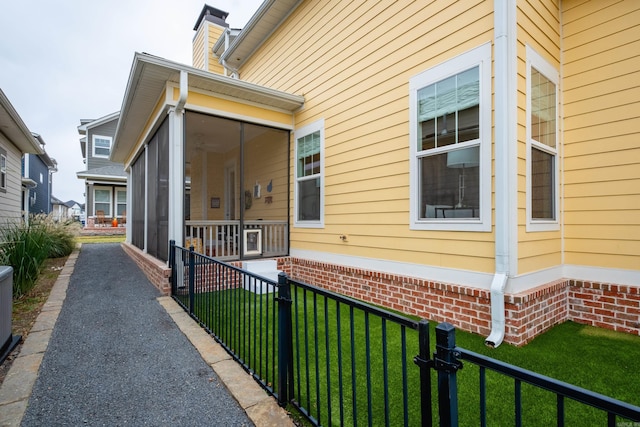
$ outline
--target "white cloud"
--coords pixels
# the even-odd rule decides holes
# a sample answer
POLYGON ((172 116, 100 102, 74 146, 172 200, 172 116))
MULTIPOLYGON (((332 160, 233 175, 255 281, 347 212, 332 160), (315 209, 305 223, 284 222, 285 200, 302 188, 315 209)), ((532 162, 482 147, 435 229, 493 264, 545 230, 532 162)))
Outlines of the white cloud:
MULTIPOLYGON (((187 64, 191 64, 191 44, 194 33, 193 28, 205 2, 198 0, 173 1, 169 0, 121 0, 99 1, 65 0, 59 1, 38 0, 5 2, 0 15, 0 86, 29 128, 44 138, 48 154, 57 160, 59 170, 53 177, 53 195, 64 201, 72 199, 84 204, 83 185, 75 173, 84 169, 77 130, 81 118, 98 118, 119 110, 135 52, 145 52, 187 64)), ((262 0, 212 0, 207 4, 230 13, 227 21, 232 28, 242 28, 261 4, 262 0)))

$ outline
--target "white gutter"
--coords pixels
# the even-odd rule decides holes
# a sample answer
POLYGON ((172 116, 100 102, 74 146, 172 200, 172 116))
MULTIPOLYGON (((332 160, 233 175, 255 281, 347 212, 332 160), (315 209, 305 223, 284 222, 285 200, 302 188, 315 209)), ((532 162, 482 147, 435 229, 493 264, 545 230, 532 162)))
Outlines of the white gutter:
POLYGON ((515 122, 515 110, 513 115, 511 111, 515 104, 510 101, 511 94, 515 94, 515 71, 511 62, 515 57, 515 49, 509 49, 515 41, 515 29, 511 28, 510 22, 515 26, 515 0, 494 0, 494 7, 495 95, 495 222, 495 273, 491 286, 491 332, 484 344, 496 348, 502 343, 505 333, 505 313, 504 294, 508 281, 513 254, 510 248, 514 218, 510 211, 516 201, 512 195, 510 181, 515 181, 516 175, 511 173, 512 165, 515 161, 515 135, 510 125, 515 122))

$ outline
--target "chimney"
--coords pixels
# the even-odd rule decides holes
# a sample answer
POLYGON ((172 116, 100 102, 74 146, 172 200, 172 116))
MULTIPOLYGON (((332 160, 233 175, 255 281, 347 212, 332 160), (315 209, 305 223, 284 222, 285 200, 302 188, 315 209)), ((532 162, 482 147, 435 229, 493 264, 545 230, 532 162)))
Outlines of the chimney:
POLYGON ((216 73, 223 74, 224 70, 222 66, 212 54, 212 48, 228 26, 226 20, 228 13, 211 6, 205 4, 200 14, 194 27, 195 34, 192 44, 192 63, 193 67, 216 73))

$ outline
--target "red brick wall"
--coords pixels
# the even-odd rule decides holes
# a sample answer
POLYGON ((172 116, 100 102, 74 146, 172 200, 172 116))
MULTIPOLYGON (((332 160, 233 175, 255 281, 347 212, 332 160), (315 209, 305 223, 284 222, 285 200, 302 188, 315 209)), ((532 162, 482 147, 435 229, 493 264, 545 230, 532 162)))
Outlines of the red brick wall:
POLYGON ((124 243, 121 245, 124 250, 133 260, 143 272, 150 282, 161 291, 163 295, 171 295, 171 286, 170 282, 171 274, 171 270, 167 265, 167 264, 143 252, 139 249, 131 244, 124 243))
POLYGON ((640 335, 640 287, 571 280, 568 301, 570 318, 574 321, 608 329, 640 335))
POLYGON ((554 326, 568 320, 568 310, 567 299, 569 284, 569 280, 563 280, 536 288, 521 294, 505 295, 505 315, 506 319, 505 334, 505 342, 517 345, 524 345, 540 334, 548 330, 554 326))
MULTIPOLYGON (((372 271, 290 257, 278 259, 278 269, 284 271, 293 279, 321 287, 351 297, 437 322, 446 321, 463 330, 488 336, 491 328, 490 292, 470 287, 372 271)), ((563 279, 520 294, 505 294, 505 342, 518 346, 526 344, 538 335, 563 322, 569 320, 614 330, 640 335, 640 288, 636 287, 576 281, 563 279)))

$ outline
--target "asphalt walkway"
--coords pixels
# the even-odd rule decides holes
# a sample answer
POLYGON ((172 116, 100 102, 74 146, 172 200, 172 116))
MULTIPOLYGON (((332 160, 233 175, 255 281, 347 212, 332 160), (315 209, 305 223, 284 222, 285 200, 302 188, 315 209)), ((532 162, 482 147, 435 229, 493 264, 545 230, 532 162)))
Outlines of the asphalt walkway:
POLYGON ((88 244, 83 246, 71 269, 65 267, 49 299, 0 389, 0 425, 47 426, 77 425, 114 426, 130 425, 173 426, 238 426, 291 424, 286 415, 231 358, 168 297, 162 297, 118 244, 88 244))

